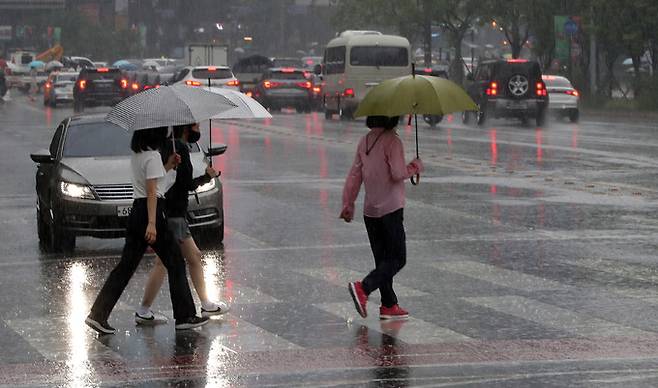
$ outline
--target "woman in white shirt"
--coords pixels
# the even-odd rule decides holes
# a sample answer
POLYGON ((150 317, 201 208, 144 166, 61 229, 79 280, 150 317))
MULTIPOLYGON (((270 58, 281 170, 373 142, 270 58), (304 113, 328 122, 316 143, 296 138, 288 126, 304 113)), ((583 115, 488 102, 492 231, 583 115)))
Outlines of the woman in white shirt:
POLYGON ((97 297, 85 322, 90 327, 102 334, 113 334, 117 331, 108 324, 107 320, 112 310, 136 269, 148 246, 152 247, 167 269, 176 330, 189 329, 207 324, 208 318, 198 317, 187 279, 185 265, 179 246, 169 230, 164 212, 164 194, 175 179, 174 167, 180 162, 180 157, 176 154, 171 155, 164 166, 158 148, 168 143, 166 139, 167 127, 134 131, 130 147, 134 153, 131 159, 131 164, 134 193, 133 205, 126 232, 126 238, 121 260, 110 274, 97 297))

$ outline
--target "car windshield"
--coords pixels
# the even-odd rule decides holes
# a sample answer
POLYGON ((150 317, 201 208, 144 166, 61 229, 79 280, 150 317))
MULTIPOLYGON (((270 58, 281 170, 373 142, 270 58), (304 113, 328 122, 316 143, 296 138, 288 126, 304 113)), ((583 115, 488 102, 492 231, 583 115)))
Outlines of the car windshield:
POLYGON ((203 69, 193 69, 192 74, 193 78, 200 79, 224 79, 233 77, 232 71, 229 69, 217 69, 213 70, 203 69))
POLYGON ((354 46, 350 52, 350 64, 354 66, 408 66, 408 56, 407 49, 403 47, 394 47, 354 46))
POLYGON ((272 71, 271 76, 272 79, 294 80, 298 80, 296 79, 302 80, 306 79, 304 72, 298 71, 291 72, 277 71, 272 71))
POLYGON ((68 127, 63 153, 64 157, 99 157, 122 156, 129 156, 132 152, 130 148, 131 137, 131 133, 116 125, 106 121, 98 121, 100 122, 82 123, 79 124, 73 123, 68 127))
POLYGON ((508 78, 516 74, 520 74, 529 76, 534 79, 537 79, 541 77, 541 70, 537 62, 521 62, 517 63, 505 62, 502 66, 499 75, 502 78, 508 78))
POLYGON ((545 77, 543 79, 547 87, 567 87, 565 88, 572 87, 572 86, 568 79, 561 77, 545 77))
POLYGON ((84 79, 91 80, 112 80, 119 79, 121 75, 121 74, 119 70, 112 70, 114 71, 103 72, 99 72, 95 71, 87 72, 84 73, 84 79))

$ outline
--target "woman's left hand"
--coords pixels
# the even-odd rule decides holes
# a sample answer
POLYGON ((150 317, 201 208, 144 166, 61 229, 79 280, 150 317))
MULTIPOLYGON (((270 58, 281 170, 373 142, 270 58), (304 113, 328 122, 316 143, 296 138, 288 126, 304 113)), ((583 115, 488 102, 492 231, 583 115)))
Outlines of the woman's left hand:
POLYGON ((147 226, 145 234, 145 239, 147 243, 151 245, 155 243, 157 238, 157 234, 156 227, 154 223, 149 223, 147 226))

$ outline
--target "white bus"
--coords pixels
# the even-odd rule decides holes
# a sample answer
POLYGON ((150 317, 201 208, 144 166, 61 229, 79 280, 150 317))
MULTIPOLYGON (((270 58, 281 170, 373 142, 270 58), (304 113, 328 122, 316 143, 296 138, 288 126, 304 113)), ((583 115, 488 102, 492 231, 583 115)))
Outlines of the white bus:
POLYGON ((345 31, 328 43, 324 54, 322 70, 325 117, 330 120, 335 112, 343 119, 351 119, 359 103, 367 93, 370 88, 385 80, 411 74, 410 43, 405 37, 386 35, 376 31, 345 31))

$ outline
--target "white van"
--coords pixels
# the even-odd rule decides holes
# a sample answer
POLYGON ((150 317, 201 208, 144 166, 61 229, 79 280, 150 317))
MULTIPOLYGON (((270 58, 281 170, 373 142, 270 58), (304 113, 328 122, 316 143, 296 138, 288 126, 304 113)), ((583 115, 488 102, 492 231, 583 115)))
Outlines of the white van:
POLYGON ((367 93, 370 88, 385 80, 411 74, 410 43, 405 37, 386 35, 376 31, 344 31, 339 36, 328 43, 324 55, 322 69, 324 88, 324 97, 325 117, 330 120, 334 113, 338 113, 342 119, 351 119, 359 103, 367 93))

